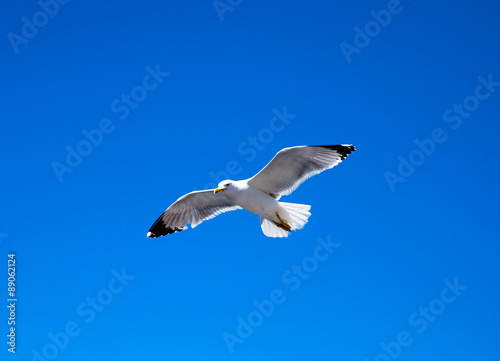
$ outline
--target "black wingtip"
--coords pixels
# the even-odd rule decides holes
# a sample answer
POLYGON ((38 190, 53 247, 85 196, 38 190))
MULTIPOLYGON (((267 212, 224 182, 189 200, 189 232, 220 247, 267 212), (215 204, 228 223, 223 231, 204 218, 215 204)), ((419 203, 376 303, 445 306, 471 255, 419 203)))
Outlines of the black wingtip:
POLYGON ((323 145, 313 146, 315 147, 319 147, 337 151, 341 156, 342 161, 343 160, 351 153, 356 150, 354 145, 348 144, 342 144, 340 145, 323 145))
POLYGON ((169 227, 168 227, 160 220, 155 223, 151 228, 147 234, 147 237, 152 238, 158 238, 158 237, 179 232, 184 230, 183 228, 173 227, 175 228, 169 227))

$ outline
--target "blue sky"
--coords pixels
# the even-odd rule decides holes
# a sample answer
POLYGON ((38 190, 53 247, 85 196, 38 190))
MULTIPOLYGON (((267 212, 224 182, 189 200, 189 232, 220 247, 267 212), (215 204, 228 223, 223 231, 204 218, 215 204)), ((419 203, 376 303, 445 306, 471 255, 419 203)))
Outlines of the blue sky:
MULTIPOLYGON (((3 116, 0 135, 1 162, 0 249, 5 269, 9 252, 16 254, 16 355, 7 352, 7 337, 2 338, 2 359, 39 360, 307 360, 498 360, 499 313, 498 143, 500 99, 500 53, 498 49, 500 4, 492 1, 348 1, 326 2, 286 1, 98 2, 8 1, 0 12, 3 116), (312 214, 306 227, 283 240, 264 237, 257 216, 241 211, 228 213, 181 233, 155 239, 144 237, 156 218, 179 196, 224 178, 244 179, 256 173, 281 149, 288 146, 353 143, 358 149, 337 167, 309 180, 282 201, 310 204, 312 214)), ((9 311, 4 307, 0 322, 2 334, 7 336, 9 311)))

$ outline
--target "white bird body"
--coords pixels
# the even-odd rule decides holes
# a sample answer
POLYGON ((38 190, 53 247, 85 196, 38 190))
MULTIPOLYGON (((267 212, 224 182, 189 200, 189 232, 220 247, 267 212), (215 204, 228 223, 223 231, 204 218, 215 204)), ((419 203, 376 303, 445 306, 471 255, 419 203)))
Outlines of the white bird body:
POLYGON ((269 237, 287 237, 290 231, 300 229, 308 222, 310 206, 302 204, 279 202, 281 196, 290 194, 304 181, 314 175, 331 168, 338 164, 356 149, 351 145, 326 145, 324 146, 299 146, 282 149, 261 171, 251 178, 237 181, 227 180, 220 182, 216 189, 192 192, 181 197, 168 208, 157 220, 150 229, 147 236, 156 237, 181 231, 187 228, 187 223, 191 223, 192 229, 205 220, 210 219, 222 213, 243 208, 252 213, 260 216, 261 227, 264 234, 269 237))
POLYGON ((310 215, 309 210, 311 206, 305 205, 279 202, 273 197, 248 183, 250 179, 237 181, 227 180, 220 182, 217 192, 223 192, 223 195, 230 201, 247 210, 252 213, 260 216, 262 230, 266 236, 273 237, 287 237, 290 231, 300 229, 306 224, 310 215))
POLYGON ((248 180, 234 181, 227 180, 220 183, 230 182, 230 187, 226 188, 222 194, 241 207, 254 214, 279 222, 276 213, 282 210, 277 200, 264 192, 249 185, 248 180))

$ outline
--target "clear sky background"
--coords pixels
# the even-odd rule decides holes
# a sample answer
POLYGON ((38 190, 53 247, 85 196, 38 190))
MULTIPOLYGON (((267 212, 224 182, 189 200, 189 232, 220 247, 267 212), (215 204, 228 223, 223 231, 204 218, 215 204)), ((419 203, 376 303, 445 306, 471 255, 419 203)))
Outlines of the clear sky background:
POLYGON ((2 360, 395 360, 499 360, 499 177, 498 146, 500 99, 500 3, 493 1, 228 1, 177 1, 71 1, 64 3, 6 0, 0 12, 2 121, 0 135, 1 163, 0 244, 2 304, 0 319, 2 360), (146 238, 147 231, 160 214, 181 195, 227 177, 241 179, 254 175, 281 149, 288 146, 351 143, 358 149, 340 165, 309 180, 282 201, 310 204, 312 214, 306 227, 285 239, 266 238, 261 231, 258 217, 244 211, 230 212, 181 233, 155 239, 146 238), (7 352, 7 257, 10 251, 17 255, 16 355, 7 352))

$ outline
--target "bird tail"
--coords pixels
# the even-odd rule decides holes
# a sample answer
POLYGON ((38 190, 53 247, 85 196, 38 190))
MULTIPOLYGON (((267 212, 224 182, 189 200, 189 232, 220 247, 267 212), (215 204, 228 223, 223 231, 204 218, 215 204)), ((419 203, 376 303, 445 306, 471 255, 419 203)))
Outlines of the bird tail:
POLYGON ((303 228, 308 221, 308 219, 311 214, 309 211, 311 207, 310 205, 298 204, 293 203, 279 202, 279 204, 286 212, 278 212, 279 223, 277 223, 261 216, 261 227, 264 234, 269 237, 288 237, 290 230, 297 230, 303 228))

